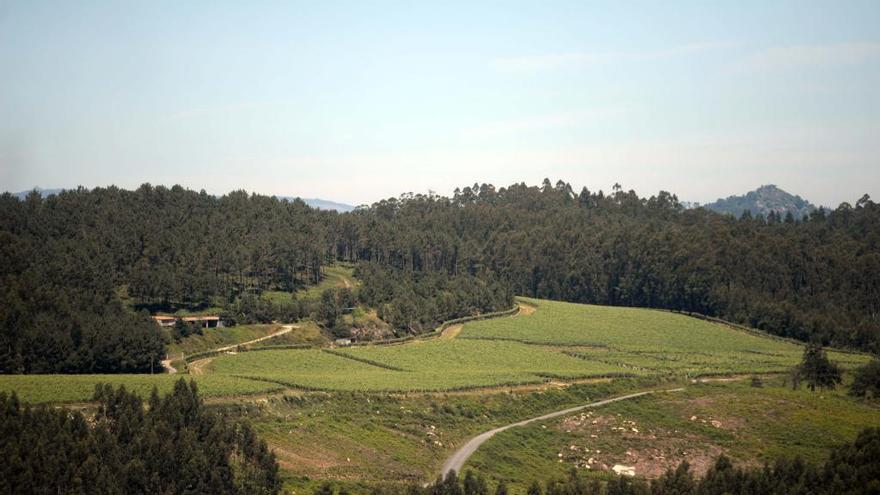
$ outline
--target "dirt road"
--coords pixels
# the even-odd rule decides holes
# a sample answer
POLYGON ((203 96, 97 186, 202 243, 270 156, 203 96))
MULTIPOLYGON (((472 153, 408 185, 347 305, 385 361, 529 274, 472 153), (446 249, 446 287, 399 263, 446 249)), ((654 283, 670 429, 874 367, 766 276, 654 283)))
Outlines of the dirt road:
MULTIPOLYGON (((283 325, 281 330, 265 336, 248 341, 225 346, 213 349, 209 352, 223 352, 233 350, 240 346, 246 346, 289 333, 295 328, 299 328, 299 325, 283 325)), ((208 358, 198 360, 191 363, 188 366, 190 374, 197 375, 203 374, 203 369, 213 358, 208 358)), ((163 367, 171 374, 177 373, 177 370, 172 366, 170 358, 161 362, 163 367)))
POLYGON ((452 325, 444 329, 441 333, 441 339, 453 339, 457 337, 463 328, 463 324, 458 324, 456 325, 452 325))
POLYGON ((162 366, 166 371, 169 374, 173 374, 177 373, 177 370, 171 364, 172 359, 165 359, 160 361, 162 366))
POLYGON ((295 328, 299 328, 299 325, 284 325, 281 330, 259 338, 218 348, 211 350, 211 352, 222 352, 232 350, 240 346, 246 346, 289 333, 295 328))
MULTIPOLYGON (((655 393, 657 391, 644 391, 602 400, 588 404, 546 414, 493 429, 480 434, 474 437, 452 454, 443 465, 441 473, 444 477, 451 471, 459 472, 469 457, 484 443, 493 436, 498 433, 513 427, 523 426, 536 421, 540 421, 573 413, 586 408, 591 408, 598 407, 619 401, 631 399, 655 393)), ((664 390, 664 392, 668 392, 683 391, 683 388, 664 390)))

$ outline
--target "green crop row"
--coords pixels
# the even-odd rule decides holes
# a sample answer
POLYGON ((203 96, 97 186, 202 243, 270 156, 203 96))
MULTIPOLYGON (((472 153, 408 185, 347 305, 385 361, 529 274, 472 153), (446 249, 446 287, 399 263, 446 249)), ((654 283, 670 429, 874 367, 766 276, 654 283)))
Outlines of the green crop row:
MULTIPOLYGON (((796 343, 768 338, 725 325, 670 312, 632 308, 604 307, 526 299, 526 303, 536 308, 535 313, 465 322, 459 337, 447 339, 411 339, 391 345, 369 345, 332 349, 305 349, 295 345, 229 354, 206 353, 200 357, 216 356, 197 380, 207 396, 252 393, 284 387, 319 390, 380 391, 446 391, 542 383, 550 379, 571 380, 596 377, 649 376, 697 376, 719 374, 784 373, 800 360, 804 348, 796 343)), ((96 382, 122 383, 145 394, 154 386, 166 391, 177 377, 166 375, 81 375, 77 376, 0 376, 0 390, 17 390, 24 399, 38 401, 87 401, 96 382)), ((829 351, 829 356, 847 369, 867 363, 867 355, 829 351)))
POLYGON ((109 383, 115 385, 122 385, 146 398, 155 386, 161 394, 168 392, 173 388, 173 384, 182 377, 187 380, 195 379, 201 395, 208 397, 217 396, 247 395, 281 389, 279 385, 232 376, 216 375, 197 377, 163 374, 152 375, 130 374, 103 375, 0 375, 0 392, 16 393, 20 400, 32 403, 55 402, 82 402, 91 400, 96 385, 100 383, 109 383))

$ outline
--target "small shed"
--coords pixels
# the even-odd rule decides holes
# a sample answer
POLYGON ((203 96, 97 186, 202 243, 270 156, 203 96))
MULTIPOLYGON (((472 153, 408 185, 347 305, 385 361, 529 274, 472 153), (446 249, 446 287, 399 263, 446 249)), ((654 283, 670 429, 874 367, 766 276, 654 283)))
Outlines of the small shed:
POLYGON ((169 327, 174 325, 177 320, 177 318, 173 316, 154 315, 152 318, 158 324, 163 327, 169 327))
POLYGON ((189 323, 197 324, 204 328, 213 328, 223 326, 219 316, 213 315, 202 316, 182 317, 163 315, 155 315, 151 318, 163 327, 172 327, 179 320, 189 323))
POLYGON ((215 315, 210 316, 203 316, 185 317, 181 319, 185 322, 198 324, 204 328, 212 328, 221 326, 220 323, 220 317, 215 315))

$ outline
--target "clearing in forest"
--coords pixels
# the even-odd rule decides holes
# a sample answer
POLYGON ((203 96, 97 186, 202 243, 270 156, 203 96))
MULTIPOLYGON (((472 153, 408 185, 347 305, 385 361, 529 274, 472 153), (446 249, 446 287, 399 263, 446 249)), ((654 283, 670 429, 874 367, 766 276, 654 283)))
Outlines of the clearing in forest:
MULTIPOLYGON (((455 338, 432 338, 391 345, 369 345, 338 349, 285 349, 257 350, 217 356, 202 367, 197 382, 204 385, 206 395, 231 395, 283 388, 334 391, 439 392, 548 383, 569 383, 590 378, 631 376, 640 377, 662 376, 691 378, 699 375, 785 372, 800 360, 803 348, 796 343, 679 314, 649 309, 597 306, 528 299, 519 300, 534 308, 534 312, 465 323, 455 338)), ((81 375, 61 378, 37 375, 0 377, 0 390, 15 390, 35 401, 88 401, 95 382, 128 383, 136 389, 148 391, 155 382, 161 389, 171 382, 166 376, 126 375, 81 375), (52 392, 40 389, 39 384, 53 382, 65 389, 52 392)), ((868 362, 867 355, 831 351, 829 357, 847 369, 868 362)))
MULTIPOLYGON (((534 313, 524 318, 495 319, 472 322, 465 325, 459 339, 510 341, 554 348, 587 360, 612 363, 651 374, 675 374, 691 376, 713 374, 782 372, 799 362, 804 348, 799 343, 667 311, 639 308, 600 306, 521 298, 536 309, 534 313)), ((847 368, 868 362, 865 355, 831 351, 829 356, 847 368)))
MULTIPOLYGON (((602 377, 671 375, 685 377, 714 374, 783 372, 798 362, 803 348, 796 343, 675 313, 646 309, 596 306, 527 299, 523 301, 536 309, 532 313, 465 323, 456 338, 438 338, 393 345, 367 345, 336 350, 296 349, 265 351, 217 357, 205 372, 263 380, 298 388, 318 390, 408 391, 444 391, 602 377)), ((867 362, 865 355, 831 352, 829 356, 847 368, 867 362)))

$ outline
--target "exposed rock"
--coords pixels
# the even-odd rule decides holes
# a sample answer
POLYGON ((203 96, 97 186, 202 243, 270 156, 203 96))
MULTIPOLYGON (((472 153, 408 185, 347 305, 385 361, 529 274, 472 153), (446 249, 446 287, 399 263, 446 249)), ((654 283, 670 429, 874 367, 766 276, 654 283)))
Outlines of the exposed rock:
POLYGON ((615 464, 611 469, 617 474, 622 476, 626 476, 635 477, 635 466, 626 466, 619 464, 615 464))

